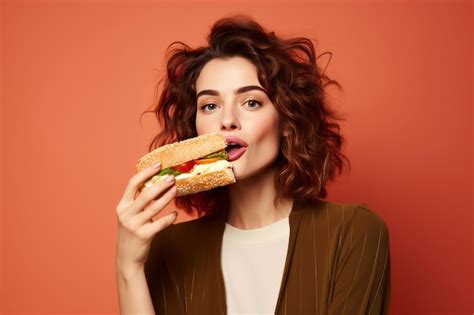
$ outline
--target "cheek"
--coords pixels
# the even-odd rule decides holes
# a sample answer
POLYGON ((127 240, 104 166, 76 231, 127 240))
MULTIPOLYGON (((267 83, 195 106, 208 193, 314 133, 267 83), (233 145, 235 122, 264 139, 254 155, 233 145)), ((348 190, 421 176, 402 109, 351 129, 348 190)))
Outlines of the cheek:
POLYGON ((248 128, 251 130, 254 130, 257 141, 263 141, 270 145, 279 142, 279 125, 278 116, 274 115, 266 115, 252 122, 253 125, 252 128, 248 128))
POLYGON ((198 115, 197 114, 195 121, 195 125, 198 136, 200 134, 202 134, 202 130, 203 126, 202 121, 198 115))
POLYGON ((205 116, 201 114, 196 114, 196 118, 195 122, 196 130, 198 135, 209 133, 213 131, 214 131, 213 128, 215 124, 212 120, 210 116, 205 116))

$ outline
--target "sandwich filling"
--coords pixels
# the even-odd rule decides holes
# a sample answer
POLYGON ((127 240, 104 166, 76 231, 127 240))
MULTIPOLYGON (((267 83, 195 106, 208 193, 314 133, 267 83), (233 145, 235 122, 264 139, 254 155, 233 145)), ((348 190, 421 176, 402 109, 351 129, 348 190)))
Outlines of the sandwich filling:
POLYGON ((162 170, 156 175, 151 178, 144 184, 144 188, 150 187, 163 180, 170 175, 174 175, 176 180, 213 172, 221 170, 228 168, 232 168, 232 164, 228 161, 227 162, 228 155, 225 149, 217 152, 210 154, 202 158, 184 163, 183 164, 167 168, 162 170))

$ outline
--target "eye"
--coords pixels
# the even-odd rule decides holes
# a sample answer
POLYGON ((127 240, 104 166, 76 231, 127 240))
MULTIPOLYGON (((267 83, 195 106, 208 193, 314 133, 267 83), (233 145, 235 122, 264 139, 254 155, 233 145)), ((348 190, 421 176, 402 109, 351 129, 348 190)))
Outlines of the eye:
POLYGON ((262 106, 261 102, 257 101, 253 99, 250 99, 245 102, 247 103, 249 108, 253 108, 251 109, 257 108, 262 106))
POLYGON ((216 108, 217 108, 217 105, 213 103, 210 103, 206 104, 200 107, 201 110, 206 112, 211 111, 216 108))

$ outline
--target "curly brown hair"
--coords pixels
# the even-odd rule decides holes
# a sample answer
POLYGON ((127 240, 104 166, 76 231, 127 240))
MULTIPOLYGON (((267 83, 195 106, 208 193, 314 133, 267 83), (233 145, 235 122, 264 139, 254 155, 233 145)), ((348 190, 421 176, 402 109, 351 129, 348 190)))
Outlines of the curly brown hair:
MULTIPOLYGON (((259 81, 268 93, 269 98, 277 110, 284 129, 289 131, 289 135, 281 139, 281 151, 276 161, 278 173, 274 180, 278 198, 287 197, 305 201, 311 201, 328 196, 325 185, 343 171, 346 165, 350 171, 350 162, 340 149, 345 140, 340 133, 340 127, 336 120, 346 120, 343 116, 330 108, 324 88, 329 85, 334 85, 343 90, 339 83, 329 78, 316 64, 316 59, 325 54, 333 55, 326 52, 315 58, 315 49, 310 39, 303 37, 284 39, 266 30, 248 15, 237 15, 220 19, 214 24, 208 37, 208 46, 193 49, 184 43, 177 41, 170 44, 167 50, 167 74, 155 86, 154 109, 141 113, 154 113, 162 129, 149 145, 149 151, 165 144, 197 136, 195 122, 197 106, 195 83, 203 67, 212 59, 219 58, 225 59, 237 56, 246 58, 256 66, 259 81), (160 83, 165 83, 160 94, 160 83), (176 44, 181 46, 172 48, 176 44)), ((191 215, 194 211, 199 216, 226 212, 228 201, 227 186, 191 195, 176 197, 175 202, 176 206, 191 215)))

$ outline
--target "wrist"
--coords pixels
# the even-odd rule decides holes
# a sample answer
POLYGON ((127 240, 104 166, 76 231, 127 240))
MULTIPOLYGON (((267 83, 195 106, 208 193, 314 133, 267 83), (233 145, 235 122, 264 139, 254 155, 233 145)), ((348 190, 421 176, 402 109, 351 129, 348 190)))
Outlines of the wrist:
POLYGON ((144 265, 130 264, 121 264, 117 263, 116 268, 116 270, 117 276, 126 281, 130 280, 134 278, 138 275, 140 275, 144 273, 144 265))

